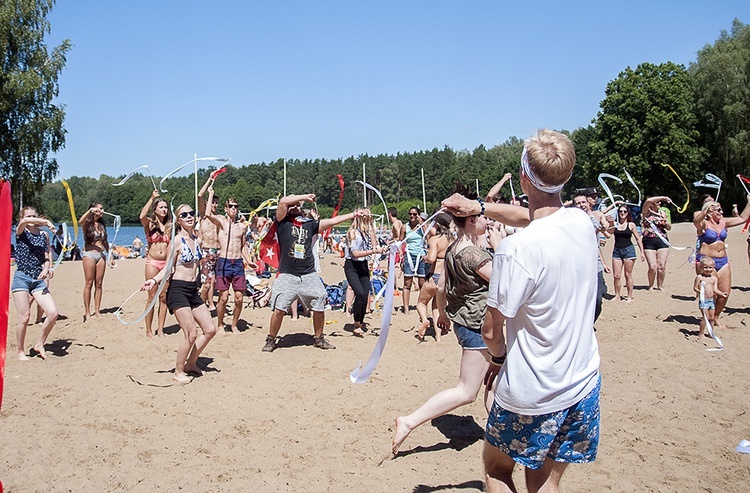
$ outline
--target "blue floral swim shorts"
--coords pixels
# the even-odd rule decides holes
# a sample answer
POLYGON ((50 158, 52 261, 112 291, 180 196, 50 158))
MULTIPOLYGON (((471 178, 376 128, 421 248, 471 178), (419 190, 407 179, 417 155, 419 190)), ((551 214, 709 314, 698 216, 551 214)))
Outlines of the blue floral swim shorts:
POLYGON ((539 469, 547 457, 559 462, 576 463, 593 462, 596 457, 599 438, 600 416, 599 397, 601 382, 600 376, 596 387, 576 405, 560 411, 534 416, 521 415, 505 410, 495 401, 487 423, 485 437, 489 443, 509 456, 518 463, 531 469, 539 469))

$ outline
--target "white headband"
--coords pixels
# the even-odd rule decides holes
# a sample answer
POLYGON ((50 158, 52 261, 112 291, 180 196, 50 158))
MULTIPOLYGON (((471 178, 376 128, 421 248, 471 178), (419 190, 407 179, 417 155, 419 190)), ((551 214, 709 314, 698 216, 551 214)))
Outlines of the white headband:
POLYGON ((543 192, 548 193, 559 193, 562 189, 565 183, 555 186, 550 186, 541 181, 531 170, 527 154, 527 148, 524 146, 521 162, 522 170, 534 187, 543 192))

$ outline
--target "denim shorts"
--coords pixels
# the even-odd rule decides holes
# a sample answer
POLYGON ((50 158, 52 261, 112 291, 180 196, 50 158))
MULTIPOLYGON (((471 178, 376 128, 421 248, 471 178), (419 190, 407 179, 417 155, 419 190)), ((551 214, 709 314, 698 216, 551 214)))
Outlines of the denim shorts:
POLYGON ((601 382, 600 376, 597 384, 589 394, 576 404, 560 411, 535 416, 517 414, 504 409, 495 400, 487 422, 485 436, 488 443, 508 455, 516 462, 531 469, 539 469, 547 458, 560 462, 573 463, 582 463, 593 462, 596 458, 599 439, 600 417, 599 399, 601 382))
POLYGON ((417 255, 414 255, 407 252, 404 257, 403 264, 403 272, 404 276, 409 277, 413 277, 424 278, 426 270, 425 265, 423 258, 424 257, 420 258, 419 263, 416 263, 417 259, 417 255), (412 268, 408 258, 406 258, 406 255, 410 256, 413 265, 415 264, 416 273, 412 268))
POLYGON ((480 331, 476 331, 455 322, 453 324, 453 328, 459 343, 463 349, 472 350, 477 350, 488 349, 483 339, 480 331))
POLYGON ((635 248, 632 244, 624 248, 613 248, 612 259, 620 259, 624 260, 631 259, 637 259, 635 248))
POLYGON ((20 292, 22 291, 32 293, 42 290, 46 293, 47 291, 45 280, 35 279, 20 270, 16 270, 11 286, 11 292, 20 292))

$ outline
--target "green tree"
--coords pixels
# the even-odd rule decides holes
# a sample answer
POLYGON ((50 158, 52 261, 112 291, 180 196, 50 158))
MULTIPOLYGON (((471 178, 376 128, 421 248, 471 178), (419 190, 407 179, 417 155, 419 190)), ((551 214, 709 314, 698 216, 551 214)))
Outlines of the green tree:
POLYGON ((748 168, 750 164, 750 27, 735 19, 730 33, 723 31, 717 41, 712 45, 707 45, 698 52, 697 61, 690 65, 689 71, 692 77, 698 125, 701 135, 700 141, 709 151, 707 171, 712 172, 724 179, 728 186, 722 189, 722 196, 726 193, 736 202, 745 195, 738 181, 733 179, 738 173, 747 176, 750 172, 748 168))
POLYGON ((623 177, 623 168, 627 169, 640 186, 645 196, 659 194, 670 195, 677 203, 685 195, 678 178, 661 165, 670 164, 686 182, 694 180, 700 173, 699 168, 704 159, 705 151, 698 142, 697 120, 694 111, 693 95, 689 76, 684 67, 670 62, 657 65, 645 62, 633 70, 629 67, 606 86, 605 98, 600 104, 601 109, 596 118, 596 137, 589 142, 590 162, 600 171, 623 177))
POLYGON ((56 159, 50 155, 63 148, 65 141, 64 108, 53 103, 58 94, 58 76, 64 67, 71 44, 67 39, 49 52, 43 39, 50 30, 50 25, 46 17, 54 4, 54 0, 3 0, 0 4, 0 58, 2 65, 0 76, 0 175, 13 180, 14 203, 20 203, 19 193, 24 193, 24 202, 35 203, 34 194, 57 175, 58 168, 56 159))

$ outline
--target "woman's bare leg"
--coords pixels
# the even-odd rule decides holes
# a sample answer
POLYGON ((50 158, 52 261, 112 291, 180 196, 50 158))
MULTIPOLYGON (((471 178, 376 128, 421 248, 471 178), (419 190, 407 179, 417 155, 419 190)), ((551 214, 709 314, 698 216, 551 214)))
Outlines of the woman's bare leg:
POLYGON ((18 320, 16 328, 16 333, 17 355, 19 360, 24 361, 29 359, 25 354, 25 350, 24 346, 25 342, 25 337, 30 317, 30 310, 29 293, 26 291, 19 291, 11 293, 18 313, 18 320))
POLYGON ((97 263, 94 259, 84 256, 82 259, 83 271, 84 269, 85 284, 83 292, 84 312, 84 321, 89 319, 91 315, 90 307, 91 303, 91 292, 93 288, 96 277, 97 263))
POLYGON ((210 341, 216 334, 217 330, 210 312, 207 307, 204 305, 193 309, 193 315, 194 319, 202 329, 202 334, 198 335, 188 357, 184 368, 186 372, 202 374, 202 372, 197 365, 197 359, 210 341))
POLYGON ((619 301, 621 298, 622 276, 623 264, 623 260, 619 258, 612 258, 612 269, 615 299, 619 301))
POLYGON ((95 289, 94 298, 95 310, 94 314, 98 319, 101 315, 100 311, 101 309, 102 293, 103 279, 106 269, 107 261, 103 258, 96 263, 95 289))
POLYGON ((34 347, 34 349, 42 359, 46 359, 46 354, 44 349, 44 345, 48 337, 58 318, 59 314, 58 310, 52 296, 48 290, 41 290, 33 293, 34 298, 37 302, 38 306, 44 310, 46 316, 42 327, 42 331, 37 342, 34 347))
POLYGON ((628 302, 631 302, 633 298, 634 281, 633 280, 633 271, 635 260, 633 259, 628 259, 624 261, 625 278, 628 302))

